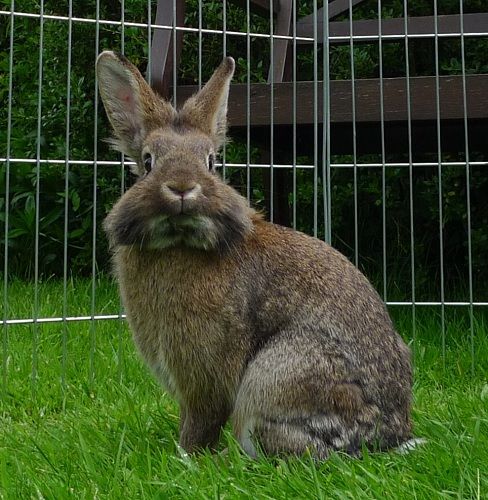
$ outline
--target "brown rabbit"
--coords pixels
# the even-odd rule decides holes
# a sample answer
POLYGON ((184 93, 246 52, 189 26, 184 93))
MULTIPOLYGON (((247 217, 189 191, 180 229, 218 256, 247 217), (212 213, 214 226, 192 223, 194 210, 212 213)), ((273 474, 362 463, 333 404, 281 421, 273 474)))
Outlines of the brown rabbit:
POLYGON ((270 454, 310 452, 318 458, 326 458, 332 449, 357 454, 363 444, 380 450, 402 444, 412 436, 410 416, 412 373, 409 349, 395 331, 382 300, 364 276, 345 257, 325 243, 301 233, 264 221, 235 190, 224 183, 215 171, 215 156, 225 140, 228 90, 235 66, 232 58, 226 57, 202 90, 188 99, 179 112, 155 94, 129 60, 113 52, 104 52, 98 57, 97 72, 101 97, 115 133, 114 145, 137 163, 138 181, 117 202, 103 223, 114 254, 114 264, 128 318, 138 348, 158 379, 181 405, 180 446, 189 451, 216 444, 221 428, 231 416, 236 436, 245 451, 254 456, 259 448, 270 454))

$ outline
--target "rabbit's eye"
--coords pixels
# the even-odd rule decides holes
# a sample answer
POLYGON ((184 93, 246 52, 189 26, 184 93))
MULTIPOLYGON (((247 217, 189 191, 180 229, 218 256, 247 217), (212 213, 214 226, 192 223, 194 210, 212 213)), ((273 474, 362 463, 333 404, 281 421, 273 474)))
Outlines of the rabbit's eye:
POLYGON ((215 159, 213 154, 210 154, 208 158, 208 169, 213 172, 214 168, 215 159))
POLYGON ((152 167, 152 156, 150 153, 146 153, 143 157, 144 168, 148 174, 151 171, 152 167))

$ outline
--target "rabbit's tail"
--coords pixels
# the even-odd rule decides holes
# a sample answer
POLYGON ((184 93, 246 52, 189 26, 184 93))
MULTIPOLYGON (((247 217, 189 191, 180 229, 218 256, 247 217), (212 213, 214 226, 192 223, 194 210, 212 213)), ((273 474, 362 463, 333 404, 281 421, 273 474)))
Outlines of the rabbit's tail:
POLYGON ((400 454, 407 454, 419 447, 424 445, 428 442, 427 439, 423 438, 412 438, 395 448, 395 451, 400 454))

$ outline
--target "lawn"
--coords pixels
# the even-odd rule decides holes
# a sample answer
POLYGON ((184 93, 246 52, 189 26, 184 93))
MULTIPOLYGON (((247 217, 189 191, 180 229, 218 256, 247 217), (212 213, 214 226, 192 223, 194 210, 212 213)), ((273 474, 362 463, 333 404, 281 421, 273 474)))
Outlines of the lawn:
MULTIPOLYGON (((446 330, 444 340, 441 334, 439 309, 416 309, 414 403, 415 435, 427 438, 428 443, 407 455, 393 453, 365 453, 362 459, 353 459, 341 454, 334 455, 326 462, 316 463, 307 457, 286 460, 268 459, 251 460, 240 451, 229 430, 222 436, 221 449, 228 448, 228 452, 188 457, 177 448, 178 408, 154 382, 135 352, 127 326, 122 320, 87 321, 30 325, 12 325, 2 330, 2 369, 0 411, 0 498, 7 498, 274 498, 488 498, 488 320, 481 310, 475 311, 474 332, 472 337, 466 310, 446 308, 446 330)), ((36 299, 31 285, 15 282, 9 286, 9 318, 29 317, 37 306, 39 316, 57 316, 63 313, 62 284, 50 281, 41 285, 36 299)), ((67 315, 111 314, 121 311, 114 284, 103 278, 96 283, 95 301, 90 282, 81 280, 70 282, 67 288, 67 315)), ((411 309, 391 308, 397 327, 407 340, 412 338, 411 309)))

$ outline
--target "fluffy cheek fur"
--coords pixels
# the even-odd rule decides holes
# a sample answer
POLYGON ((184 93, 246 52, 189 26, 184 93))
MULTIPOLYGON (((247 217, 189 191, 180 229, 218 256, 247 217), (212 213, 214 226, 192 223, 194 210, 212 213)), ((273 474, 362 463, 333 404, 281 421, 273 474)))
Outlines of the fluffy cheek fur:
MULTIPOLYGON (((220 204, 210 203, 206 197, 188 214, 175 213, 174 208, 171 204, 165 204, 163 197, 158 193, 153 184, 141 181, 126 192, 111 210, 104 222, 104 227, 112 247, 137 245, 142 248, 158 249, 182 246, 204 250, 216 250, 223 253, 242 239, 251 229, 250 210, 240 196, 230 192, 224 194, 220 204)), ((210 198, 216 197, 213 192, 210 198)))

